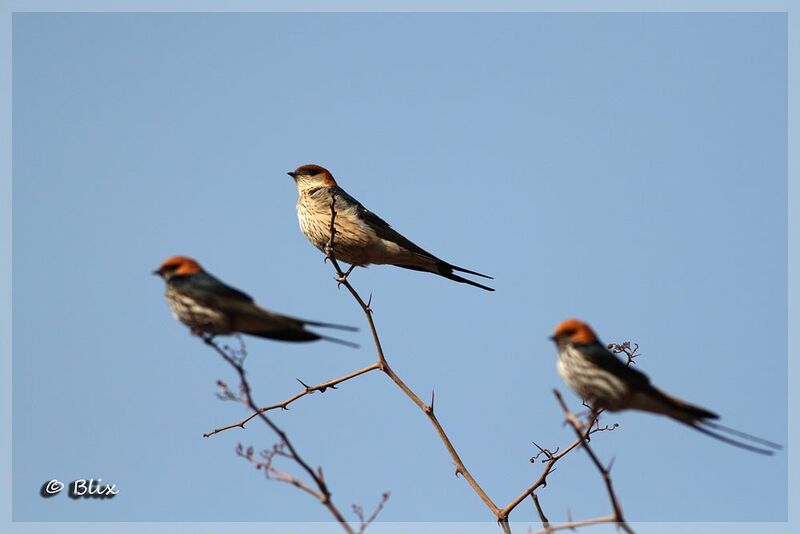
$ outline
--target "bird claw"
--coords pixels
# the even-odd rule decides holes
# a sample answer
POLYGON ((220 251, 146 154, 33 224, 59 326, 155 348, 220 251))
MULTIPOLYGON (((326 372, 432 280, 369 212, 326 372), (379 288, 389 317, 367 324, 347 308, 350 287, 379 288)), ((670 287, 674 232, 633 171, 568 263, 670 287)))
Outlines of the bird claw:
POLYGON ((324 253, 324 263, 326 263, 334 258, 334 252, 333 247, 328 244, 324 247, 323 251, 324 253))
POLYGON ((206 332, 199 329, 192 329, 192 333, 197 336, 201 338, 202 341, 208 344, 213 343, 215 336, 216 335, 206 332))

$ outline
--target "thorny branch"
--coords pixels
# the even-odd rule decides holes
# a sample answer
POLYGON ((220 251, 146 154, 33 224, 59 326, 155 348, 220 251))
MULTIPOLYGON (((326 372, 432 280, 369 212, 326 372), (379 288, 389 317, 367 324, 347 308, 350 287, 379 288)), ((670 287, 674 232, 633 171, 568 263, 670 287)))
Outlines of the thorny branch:
MULTIPOLYGON (((530 459, 531 463, 535 462, 542 456, 546 457, 542 461, 545 465, 544 469, 537 480, 501 510, 502 517, 507 521, 508 515, 524 500, 529 496, 531 496, 538 510, 539 508, 538 498, 534 493, 537 489, 546 487, 548 475, 554 471, 554 467, 557 462, 585 441, 588 441, 591 435, 598 432, 614 430, 618 425, 600 427, 597 419, 598 415, 593 413, 585 430, 581 430, 581 435, 561 452, 545 449, 534 443, 539 452, 530 459)), ((539 511, 541 518, 544 512, 539 511)), ((543 527, 546 522, 545 517, 543 521, 543 527)))
MULTIPOLYGON (((346 272, 342 270, 335 256, 336 214, 334 194, 331 204, 330 238, 325 247, 325 261, 330 260, 335 270, 337 283, 347 289, 362 310, 367 320, 377 353, 377 362, 338 378, 310 387, 300 381, 305 389, 282 402, 260 408, 248 403, 254 413, 237 423, 216 429, 203 436, 207 437, 235 427, 244 428, 246 423, 270 410, 285 409, 293 402, 316 391, 322 392, 339 384, 375 370, 380 370, 392 380, 427 416, 451 457, 456 467, 454 474, 462 476, 491 511, 506 534, 510 534, 509 515, 521 502, 531 496, 543 525, 543 534, 590 525, 604 523, 615 523, 629 534, 633 532, 624 521, 620 507, 612 488, 609 474, 610 470, 595 462, 603 477, 614 507, 614 514, 607 516, 555 525, 550 524, 542 509, 535 491, 546 486, 548 475, 554 471, 555 464, 582 443, 592 458, 596 458, 588 445, 591 435, 598 432, 611 431, 617 428, 618 424, 600 426, 598 419, 602 411, 592 411, 586 428, 581 425, 576 416, 569 411, 556 390, 556 395, 561 403, 568 421, 576 431, 579 437, 562 451, 544 449, 535 444, 539 451, 530 461, 535 462, 543 455, 544 470, 530 486, 503 508, 497 506, 471 474, 464 464, 435 414, 434 407, 435 392, 432 392, 430 404, 426 404, 393 370, 386 359, 374 321, 371 305, 372 295, 366 302, 350 283, 348 277, 356 265, 352 265, 346 272)), ((272 466, 271 460, 275 456, 274 452, 267 456, 262 452, 265 462, 253 458, 252 449, 246 451, 236 450, 242 455, 266 472, 267 476, 296 486, 297 480, 272 466)), ((624 353, 628 360, 626 365, 631 365, 638 356, 638 344, 625 343, 609 344, 608 349, 617 354, 624 353)), ((354 505, 354 511, 361 521, 360 534, 371 523, 383 507, 388 497, 387 492, 370 518, 363 517, 363 509, 354 505)), ((297 486, 313 495, 318 495, 312 488, 297 486)), ((233 397, 229 394, 223 398, 233 397)))
POLYGON ((610 466, 606 469, 598 462, 594 464, 600 470, 609 493, 614 510, 614 514, 591 519, 574 521, 569 517, 566 523, 554 525, 550 523, 543 510, 535 490, 546 487, 548 475, 553 472, 555 463, 576 448, 583 445, 592 458, 597 459, 588 444, 592 435, 599 432, 613 431, 618 428, 618 424, 600 426, 598 419, 601 412, 597 411, 591 412, 587 424, 583 425, 575 414, 569 411, 558 391, 554 390, 556 397, 564 411, 566 422, 570 424, 575 431, 577 439, 561 452, 545 449, 534 443, 539 452, 530 459, 532 463, 538 461, 540 457, 544 456, 543 462, 545 467, 539 478, 507 507, 509 511, 530 495, 542 524, 542 529, 534 534, 549 534, 556 531, 568 529, 572 530, 585 526, 607 523, 613 523, 629 534, 634 534, 623 518, 620 506, 612 487, 610 477, 610 466))
POLYGON ((361 525, 357 530, 352 527, 334 504, 321 467, 313 468, 302 458, 285 432, 266 415, 264 410, 260 410, 253 397, 243 364, 247 354, 243 341, 239 350, 233 350, 226 346, 222 347, 215 342, 212 335, 198 334, 204 343, 216 351, 238 373, 240 384, 240 395, 235 395, 223 382, 217 381, 221 391, 219 397, 229 400, 237 400, 248 406, 281 440, 270 450, 261 451, 261 461, 255 457, 253 447, 244 448, 242 444, 237 445, 236 452, 264 472, 268 479, 290 484, 313 496, 325 506, 347 534, 361 534, 382 509, 388 497, 388 493, 384 493, 382 499, 373 514, 365 521, 363 511, 359 508, 360 513, 356 513, 361 525), (311 480, 313 484, 309 484, 274 466, 274 459, 279 457, 291 461, 301 468, 311 480))
MULTIPOLYGON (((599 518, 583 524, 595 524, 599 522, 613 522, 621 529, 628 534, 635 534, 631 528, 625 521, 619 500, 613 488, 613 484, 610 475, 611 465, 605 466, 602 464, 588 443, 588 436, 591 430, 586 431, 576 416, 570 411, 558 390, 554 390, 554 394, 562 408, 567 421, 572 427, 587 454, 603 478, 610 501, 613 509, 613 513, 610 518, 602 521, 605 518, 599 518)), ((576 525, 575 522, 571 522, 573 527, 582 525, 576 525)), ((593 415, 595 423, 597 415, 593 415)), ((593 426, 590 423, 589 428, 593 426)))
POLYGON ((323 393, 328 389, 337 389, 337 385, 366 373, 379 369, 377 362, 370 365, 342 376, 319 384, 314 386, 309 386, 298 380, 305 389, 281 402, 260 408, 239 422, 215 429, 202 435, 205 437, 209 437, 221 432, 238 427, 244 429, 246 424, 260 414, 269 411, 277 409, 288 410, 289 405, 304 396, 317 392, 323 393))
MULTIPOLYGON (((467 469, 434 412, 434 398, 432 394, 431 404, 426 404, 395 372, 390 366, 385 356, 374 321, 371 305, 371 296, 366 302, 349 282, 348 277, 354 266, 346 272, 342 270, 335 256, 336 216, 336 197, 334 193, 331 204, 330 238, 325 248, 326 260, 330 260, 337 274, 337 282, 346 288, 360 306, 368 322, 377 354, 379 369, 391 379, 426 415, 436 431, 455 464, 455 474, 463 476, 475 492, 492 512, 500 521, 500 510, 467 469)), ((506 522, 501 522, 505 532, 511 532, 506 522)))
POLYGON ((544 534, 550 534, 551 530, 549 521, 544 512, 539 502, 538 497, 535 493, 531 493, 532 502, 533 501, 542 523, 544 534))
MULTIPOLYGON (((379 369, 391 379, 427 416, 456 466, 456 474, 464 477, 475 492, 491 511, 506 534, 510 534, 511 529, 507 519, 511 511, 530 495, 538 502, 533 492, 546 484, 547 475, 552 472, 554 464, 582 443, 589 440, 589 436, 597 432, 613 430, 617 425, 600 427, 597 419, 600 414, 593 414, 584 434, 559 454, 540 449, 542 453, 546 453, 548 457, 544 471, 535 483, 505 507, 500 508, 488 495, 467 469, 434 412, 434 395, 432 391, 430 404, 425 404, 416 393, 411 390, 389 365, 384 353, 374 321, 370 298, 366 303, 349 282, 348 277, 353 267, 346 272, 342 270, 335 257, 336 213, 334 195, 331 204, 330 238, 325 248, 326 260, 330 260, 337 274, 337 282, 345 287, 360 306, 368 322, 377 353, 379 369)), ((630 343, 620 345, 627 354, 630 350, 630 343)), ((629 355, 629 361, 633 360, 638 344, 629 355)), ((621 520, 621 511, 620 513, 617 517, 621 520)))

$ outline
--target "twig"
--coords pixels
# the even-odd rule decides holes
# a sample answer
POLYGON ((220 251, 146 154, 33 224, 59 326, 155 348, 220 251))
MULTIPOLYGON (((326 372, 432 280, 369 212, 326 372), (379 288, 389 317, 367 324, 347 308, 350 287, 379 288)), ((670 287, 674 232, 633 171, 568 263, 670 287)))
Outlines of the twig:
POLYGON ((257 459, 254 455, 254 450, 252 446, 245 449, 241 443, 237 445, 236 454, 246 459, 258 469, 263 470, 267 479, 287 483, 296 487, 308 493, 319 500, 325 498, 321 493, 293 476, 287 472, 274 467, 273 460, 275 456, 286 456, 278 451, 282 444, 276 444, 271 451, 264 450, 260 453, 265 459, 264 461, 257 459))
POLYGON ((318 391, 322 393, 329 388, 335 390, 337 385, 366 373, 379 369, 379 365, 376 362, 366 367, 352 372, 338 378, 326 381, 315 386, 305 386, 304 390, 281 402, 260 408, 247 417, 236 423, 214 429, 213 431, 203 434, 204 437, 209 437, 221 432, 238 427, 244 429, 246 424, 261 413, 277 409, 287 409, 290 404, 303 397, 318 391))
POLYGON ((551 530, 549 521, 544 512, 535 493, 531 493, 531 497, 533 501, 541 520, 544 534, 549 534, 553 531, 551 530))
POLYGON ((621 343, 608 343, 607 348, 615 354, 624 353, 627 359, 626 365, 629 366, 636 363, 634 359, 642 355, 638 351, 640 346, 636 343, 632 344, 629 340, 621 343))
POLYGON ((362 534, 366 529, 377 517, 382 510, 385 504, 388 500, 390 496, 389 491, 382 494, 381 499, 372 513, 369 517, 366 518, 362 507, 357 505, 352 506, 353 511, 359 519, 360 523, 358 534, 362 534))

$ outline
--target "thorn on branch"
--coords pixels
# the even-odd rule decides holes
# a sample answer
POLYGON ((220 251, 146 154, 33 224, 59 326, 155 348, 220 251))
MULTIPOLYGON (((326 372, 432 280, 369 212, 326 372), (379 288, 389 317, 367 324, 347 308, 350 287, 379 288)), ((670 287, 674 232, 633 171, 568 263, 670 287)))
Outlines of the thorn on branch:
POLYGON ((555 451, 551 451, 548 449, 540 447, 537 443, 532 441, 532 443, 541 451, 529 459, 530 463, 534 463, 540 456, 544 455, 545 459, 541 463, 545 463, 554 459, 555 454, 557 454, 559 450, 558 446, 555 451))
POLYGON ((311 389, 309 385, 308 385, 298 378, 296 378, 296 382, 297 381, 304 387, 307 392, 311 389))
POLYGON ((564 413, 564 417, 571 425, 582 447, 598 471, 602 476, 611 505, 613 509, 613 514, 607 517, 579 522, 573 522, 568 509, 568 523, 562 528, 572 528, 585 525, 610 522, 616 524, 618 528, 623 530, 628 534, 633 534, 633 531, 624 519, 623 513, 615 492, 609 472, 613 464, 613 459, 607 468, 601 462, 588 443, 592 427, 596 422, 600 412, 595 413, 590 421, 588 429, 584 431, 580 421, 569 409, 558 390, 553 391, 564 413))

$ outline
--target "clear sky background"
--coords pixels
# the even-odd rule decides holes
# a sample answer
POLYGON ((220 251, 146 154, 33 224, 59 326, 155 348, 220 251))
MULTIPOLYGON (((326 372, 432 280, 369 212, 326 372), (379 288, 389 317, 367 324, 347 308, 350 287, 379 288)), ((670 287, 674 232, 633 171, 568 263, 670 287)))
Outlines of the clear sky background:
MULTIPOLYGON (((496 276, 493 294, 430 275, 382 266, 356 271, 351 282, 365 294, 372 292, 376 319, 389 362, 426 399, 435 388, 437 413, 469 469, 498 504, 506 504, 538 477, 542 467, 527 463, 536 443, 553 448, 571 442, 551 390, 564 387, 555 371, 556 352, 547 337, 560 320, 573 315, 589 321, 605 341, 634 340, 643 348, 639 366, 663 389, 721 413, 725 424, 787 444, 787 18, 776 14, 261 14, 15 14, 13 24, 13 518, 19 521, 328 521, 326 510, 302 492, 268 481, 232 452, 238 442, 268 448, 276 439, 258 423, 204 440, 202 433, 245 416, 243 407, 215 399, 215 379, 236 382, 227 365, 169 316, 161 281, 149 274, 167 256, 186 253, 269 308, 294 315, 361 326, 359 351, 330 344, 293 345, 250 339, 248 368, 258 402, 278 402, 298 391, 297 377, 312 385, 371 363, 375 357, 361 312, 296 226, 294 184, 285 173, 306 162, 328 166, 344 188, 414 241, 451 262, 496 276), (120 496, 103 502, 38 497, 41 482, 89 477, 118 484, 120 496)), ((486 521, 492 517, 465 482, 454 477, 452 462, 424 416, 385 376, 372 373, 274 415, 312 465, 322 465, 337 504, 372 507, 384 490, 393 492, 382 521, 486 521)), ((593 440, 596 452, 614 462, 614 482, 628 518, 639 521, 781 521, 787 518, 787 452, 766 459, 719 443, 663 418, 625 412, 605 418, 622 426, 593 440)), ((605 515, 610 510, 601 480, 580 450, 560 463, 539 498, 552 521, 605 515)), ((534 521, 533 507, 523 503, 511 519, 534 521)))

